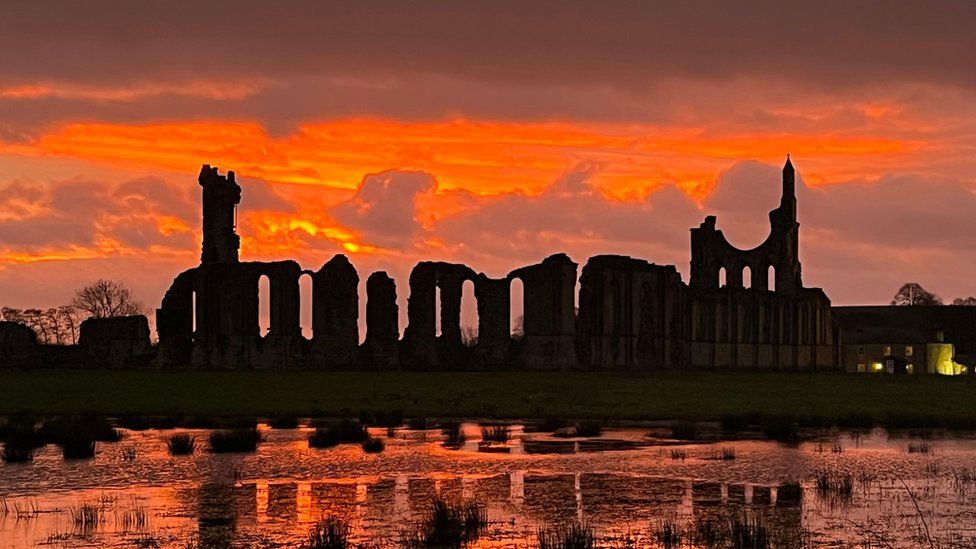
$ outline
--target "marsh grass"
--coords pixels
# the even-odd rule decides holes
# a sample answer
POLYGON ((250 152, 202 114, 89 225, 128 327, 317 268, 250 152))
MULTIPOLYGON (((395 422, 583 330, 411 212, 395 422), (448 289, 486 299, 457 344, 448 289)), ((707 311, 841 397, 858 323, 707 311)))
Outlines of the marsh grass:
POLYGON ((64 434, 59 443, 62 449, 62 454, 65 459, 88 459, 95 457, 96 445, 96 441, 90 438, 87 433, 79 432, 73 432, 64 434))
POLYGON ((194 436, 184 433, 171 435, 167 441, 167 449, 170 455, 177 456, 188 455, 192 455, 197 448, 197 443, 194 436))
POLYGON ((912 454, 916 453, 925 454, 929 454, 932 450, 933 447, 931 443, 922 441, 913 441, 908 444, 907 448, 907 452, 912 454))
POLYGON ((690 536, 693 545, 706 548, 720 547, 725 536, 725 533, 717 520, 704 519, 695 521, 693 528, 691 529, 690 536))
POLYGON ((102 509, 99 504, 89 502, 85 502, 79 506, 69 508, 69 515, 76 531, 83 536, 91 535, 103 522, 102 509))
POLYGON ((362 450, 366 453, 381 453, 385 449, 385 445, 382 439, 374 437, 368 437, 362 441, 361 446, 362 450))
POLYGON ((137 451, 136 447, 132 446, 127 446, 120 449, 120 454, 123 462, 132 462, 136 460, 137 456, 137 451))
POLYGON ((481 427, 482 440, 485 441, 492 442, 507 443, 509 439, 509 428, 505 425, 494 425, 490 426, 481 427))
POLYGON ((734 549, 766 549, 770 547, 772 541, 769 529, 761 519, 754 517, 742 517, 738 515, 734 515, 729 519, 728 528, 731 544, 734 549))
POLYGON ((653 532, 653 537, 663 549, 675 549, 680 547, 684 536, 682 530, 673 517, 668 517, 661 520, 657 523, 653 532))
POLYGON ((435 498, 432 503, 427 516, 416 532, 407 536, 404 541, 404 546, 413 549, 436 547, 461 547, 476 541, 487 527, 488 523, 487 511, 484 506, 474 502, 451 501, 439 498, 435 498))
POLYGON ((537 533, 537 540, 539 549, 593 549, 597 547, 594 529, 589 524, 582 522, 574 522, 567 526, 543 529, 537 533))
POLYGON ((210 433, 209 440, 211 451, 215 453, 230 453, 251 452, 255 451, 261 440, 260 434, 255 427, 245 428, 217 430, 210 433))
POLYGON ((847 474, 835 473, 822 468, 814 472, 814 483, 818 495, 825 499, 843 502, 851 500, 853 496, 855 485, 855 480, 853 475, 847 474))
POLYGON ((350 547, 349 539, 349 526, 343 521, 337 518, 329 517, 315 524, 309 531, 306 542, 302 547, 305 549, 345 549, 350 547))
POLYGON ((348 420, 344 420, 329 425, 316 428, 314 432, 308 436, 308 443, 310 448, 330 448, 345 443, 362 443, 369 437, 366 428, 359 422, 348 420))
POLYGON ((683 461, 687 459, 688 456, 686 451, 677 449, 671 449, 669 455, 672 460, 679 460, 683 461))
POLYGON ((731 447, 724 447, 720 449, 719 458, 724 461, 730 461, 736 459, 736 452, 735 448, 731 447))

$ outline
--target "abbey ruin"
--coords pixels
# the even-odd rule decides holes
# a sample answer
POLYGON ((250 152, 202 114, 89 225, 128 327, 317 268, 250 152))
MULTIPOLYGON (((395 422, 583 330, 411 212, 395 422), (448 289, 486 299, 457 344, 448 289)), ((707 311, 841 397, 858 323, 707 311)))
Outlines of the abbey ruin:
POLYGON ((770 212, 770 235, 760 246, 746 251, 730 246, 711 215, 691 231, 691 278, 686 284, 674 266, 664 266, 625 256, 598 255, 581 267, 565 254, 556 254, 494 280, 461 263, 421 262, 414 267, 408 282, 407 324, 401 336, 396 292, 405 290, 383 271, 370 274, 366 282, 366 338, 359 342, 359 273, 345 255, 336 255, 316 271, 305 271, 296 261, 240 262, 235 217, 243 193, 232 172, 220 176, 216 167, 204 166, 198 179, 203 191, 203 247, 200 265, 177 275, 156 312, 158 336, 156 367, 376 369, 589 369, 596 370, 721 369, 819 370, 840 368, 840 346, 829 300, 821 289, 803 287, 799 260, 794 168, 786 160, 780 206, 770 212), (462 284, 473 281, 478 313, 477 343, 463 342, 460 319, 462 284), (524 336, 512 338, 510 306, 512 281, 518 279, 524 287, 524 336), (301 298, 298 279, 306 273, 312 277, 312 337, 303 337, 300 325, 301 298), (264 275, 270 280, 270 328, 263 334, 259 327, 259 279, 264 275))

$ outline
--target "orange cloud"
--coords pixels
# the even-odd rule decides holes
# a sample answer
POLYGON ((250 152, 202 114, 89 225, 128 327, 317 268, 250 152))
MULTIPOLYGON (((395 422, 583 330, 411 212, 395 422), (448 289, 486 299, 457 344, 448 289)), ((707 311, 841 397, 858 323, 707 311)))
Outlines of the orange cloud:
POLYGON ((801 133, 713 130, 707 128, 574 122, 516 122, 461 119, 437 122, 403 122, 386 119, 345 119, 301 125, 291 136, 273 137, 260 124, 248 122, 195 122, 134 125, 112 124, 69 124, 42 136, 28 147, 11 145, 7 152, 74 157, 107 164, 194 172, 203 161, 268 181, 326 186, 352 190, 365 174, 395 169, 426 171, 436 177, 442 190, 463 189, 482 196, 516 191, 536 193, 564 173, 583 163, 596 167, 592 183, 607 196, 626 200, 640 198, 662 184, 677 185, 698 200, 707 194, 719 172, 735 160, 744 158, 779 163, 788 151, 793 153, 809 182, 858 178, 875 179, 887 171, 917 164, 926 142, 850 132, 801 133))

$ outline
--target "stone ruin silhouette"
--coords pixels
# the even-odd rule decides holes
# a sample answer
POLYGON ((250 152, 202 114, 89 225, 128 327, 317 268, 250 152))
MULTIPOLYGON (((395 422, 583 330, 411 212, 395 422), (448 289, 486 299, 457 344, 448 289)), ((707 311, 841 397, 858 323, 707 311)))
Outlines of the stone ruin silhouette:
POLYGON ((203 190, 203 243, 200 265, 178 274, 156 312, 158 343, 155 366, 227 369, 278 368, 363 369, 591 369, 595 370, 718 369, 824 370, 840 368, 839 340, 827 295, 821 289, 803 287, 799 260, 794 168, 787 158, 780 206, 769 213, 771 230, 767 240, 752 250, 739 250, 728 243, 712 215, 691 232, 691 278, 687 285, 674 266, 664 266, 625 256, 601 255, 590 258, 579 274, 579 310, 575 308, 578 265, 562 252, 548 257, 540 263, 515 269, 504 278, 493 279, 462 264, 423 261, 415 266, 409 278, 407 323, 401 339, 396 282, 385 272, 370 273, 366 283, 366 340, 359 342, 359 274, 345 255, 335 255, 317 271, 304 270, 296 261, 240 262, 235 219, 242 192, 232 171, 220 176, 216 167, 204 165, 198 178, 203 190), (479 322, 477 344, 464 345, 460 320, 462 285, 473 281, 479 322), (511 284, 517 278, 524 287, 524 335, 514 339, 510 332, 511 284), (306 273, 312 277, 312 338, 301 335, 299 278, 306 273), (259 327, 259 279, 264 275, 270 282, 270 329, 263 335, 259 327), (745 287, 742 273, 748 268, 750 285, 745 287), (440 315, 441 335, 436 334, 436 315, 440 315), (440 310, 435 309, 439 290, 440 310))

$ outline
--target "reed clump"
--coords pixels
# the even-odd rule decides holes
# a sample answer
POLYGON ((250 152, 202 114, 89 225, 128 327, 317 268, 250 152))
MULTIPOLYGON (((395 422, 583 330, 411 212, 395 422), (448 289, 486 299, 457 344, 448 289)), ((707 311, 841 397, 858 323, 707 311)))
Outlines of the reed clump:
POLYGON ((565 526, 540 530, 537 535, 537 540, 539 549, 594 549, 596 546, 595 530, 588 524, 583 522, 575 522, 565 526))
POLYGON ((306 549, 345 549, 350 547, 349 536, 349 526, 343 521, 334 517, 330 517, 316 523, 310 530, 306 542, 303 546, 306 549))
POLYGON ((507 426, 503 425, 495 425, 491 426, 486 426, 481 428, 482 440, 492 442, 507 443, 509 439, 509 430, 507 426))
POLYGON ((476 541, 488 525, 488 519, 485 507, 475 502, 452 501, 436 498, 433 502, 426 518, 414 534, 407 536, 404 546, 413 549, 436 547, 461 547, 476 541))
POLYGON ((381 453, 385 448, 385 444, 382 439, 374 437, 368 437, 362 441, 361 446, 362 450, 366 453, 381 453))
POLYGON ((256 428, 253 427, 249 428, 227 429, 212 431, 209 438, 211 451, 215 453, 234 453, 251 452, 255 451, 261 440, 260 434, 256 428))
POLYGON ((167 447, 169 454, 175 456, 192 455, 195 451, 197 447, 197 443, 194 436, 184 433, 171 435, 167 441, 167 447))

